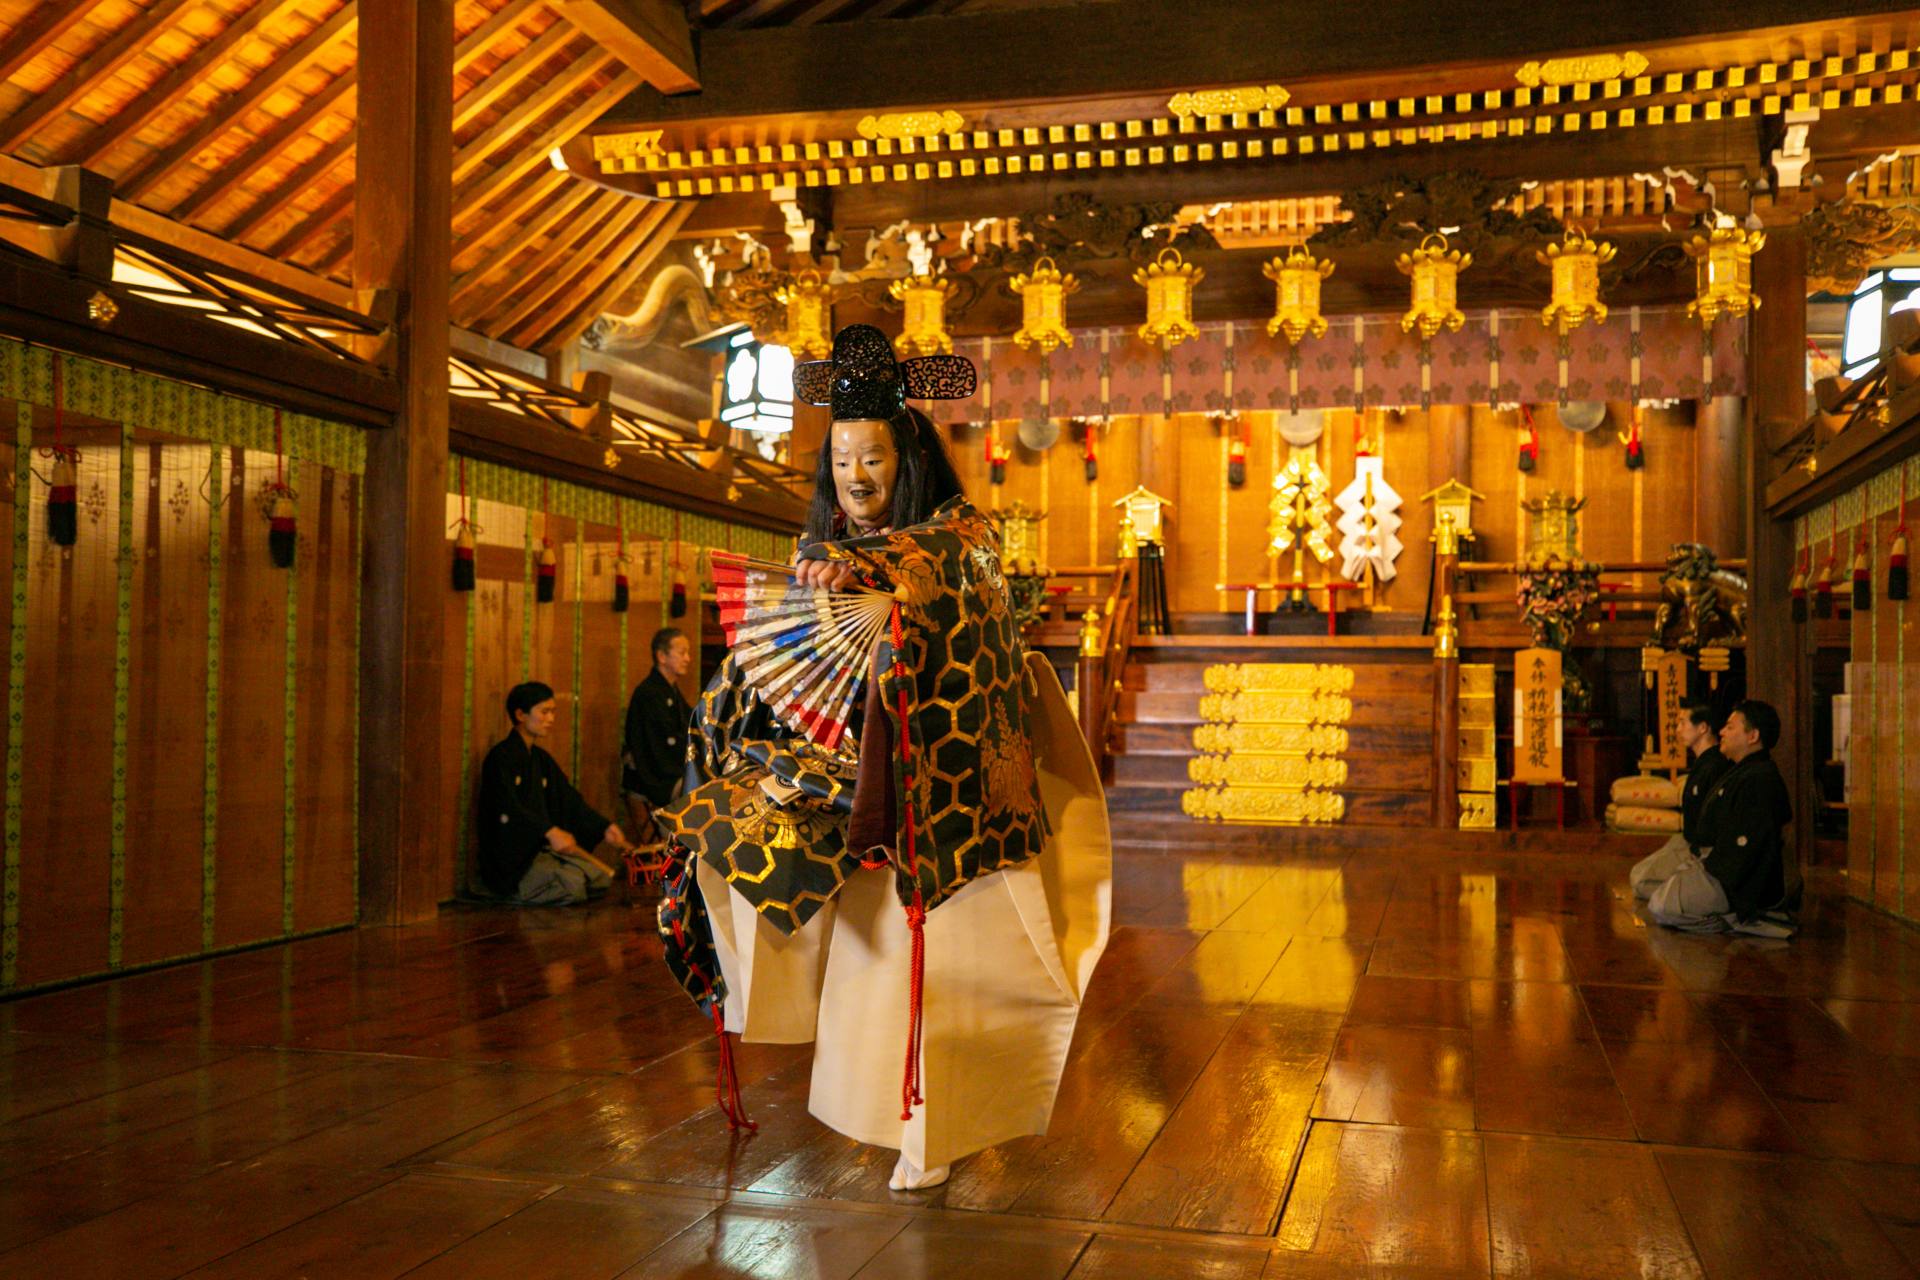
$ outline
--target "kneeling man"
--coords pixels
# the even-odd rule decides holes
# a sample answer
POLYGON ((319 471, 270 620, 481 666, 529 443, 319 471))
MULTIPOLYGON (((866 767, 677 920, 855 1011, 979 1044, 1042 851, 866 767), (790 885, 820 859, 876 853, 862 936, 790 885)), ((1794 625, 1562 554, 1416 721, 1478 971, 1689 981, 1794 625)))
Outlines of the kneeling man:
POLYGON ((551 731, 555 711, 553 690, 542 682, 526 682, 511 689, 505 703, 514 728, 485 758, 478 797, 479 868, 489 891, 525 905, 573 905, 605 893, 611 882, 611 868, 588 851, 604 842, 625 849, 629 841, 619 827, 591 809, 551 755, 537 744, 551 731))
POLYGON ((1717 746, 1717 732, 1709 705, 1698 702, 1687 705, 1683 730, 1686 748, 1695 756, 1683 783, 1681 808, 1683 828, 1657 850, 1636 864, 1630 874, 1630 882, 1637 897, 1645 901, 1660 884, 1697 859, 1703 843, 1699 819, 1705 798, 1731 764, 1717 746))
POLYGON ((1655 888, 1648 903, 1649 916, 1661 925, 1698 932, 1737 931, 1775 937, 1791 936, 1792 918, 1783 910, 1786 896, 1785 847, 1781 832, 1792 816, 1788 789, 1769 753, 1782 732, 1778 713, 1767 703, 1748 699, 1733 710, 1720 734, 1721 751, 1732 764, 1703 799, 1699 819, 1700 859, 1684 867, 1655 888))

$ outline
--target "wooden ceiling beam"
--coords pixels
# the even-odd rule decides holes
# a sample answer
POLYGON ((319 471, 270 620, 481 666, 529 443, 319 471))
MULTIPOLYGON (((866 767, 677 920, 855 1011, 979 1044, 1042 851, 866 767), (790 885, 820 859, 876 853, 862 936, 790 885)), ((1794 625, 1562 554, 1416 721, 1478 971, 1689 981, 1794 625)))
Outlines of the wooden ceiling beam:
POLYGON ((549 126, 504 163, 493 166, 487 174, 465 189, 456 189, 454 218, 456 228, 465 215, 485 205, 516 182, 535 166, 548 163, 548 155, 554 147, 569 139, 595 120, 639 84, 639 77, 631 71, 621 70, 609 84, 549 126))
POLYGON ((517 328, 511 317, 501 325, 501 332, 511 335, 508 340, 539 350, 537 340, 569 319, 607 281, 597 264, 608 261, 628 263, 676 210, 665 203, 643 207, 640 217, 625 219, 615 236, 597 237, 575 261, 573 270, 555 274, 569 277, 564 288, 548 292, 549 305, 538 305, 527 310, 517 328))
POLYGON ((504 291, 474 317, 471 327, 507 341, 508 330, 561 288, 576 270, 594 268, 588 260, 598 254, 617 234, 647 210, 621 203, 618 198, 598 199, 590 205, 586 213, 554 236, 535 258, 515 288, 504 291))
POLYGON ((510 239, 488 255, 479 263, 456 278, 452 286, 452 298, 457 309, 467 295, 507 268, 521 251, 540 240, 561 220, 569 216, 600 189, 591 184, 575 181, 558 198, 541 202, 539 209, 523 223, 510 239))
POLYGON ((454 66, 455 76, 461 74, 481 55, 488 51, 496 38, 505 32, 516 27, 534 12, 545 8, 548 0, 511 0, 461 40, 456 48, 454 66))
POLYGON ((614 61, 611 55, 602 51, 574 61, 517 103, 482 133, 458 149, 453 160, 452 174, 456 189, 463 180, 486 164, 489 156, 502 146, 521 137, 528 128, 544 114, 567 98, 614 61))
POLYGON ((270 256, 289 259, 305 249, 343 217, 350 215, 353 203, 353 185, 349 183, 344 185, 330 197, 305 220, 284 234, 264 251, 270 256))
POLYGON ((1770 28, 1799 28, 1912 15, 1912 0, 1755 0, 1742 4, 1676 5, 1664 0, 1620 0, 1605 6, 1552 6, 1532 0, 1485 0, 1469 23, 1425 0, 1380 0, 1360 22, 1341 5, 1297 6, 1229 0, 1138 0, 1125 6, 1081 4, 951 14, 932 24, 918 20, 862 22, 857 37, 822 23, 757 29, 716 28, 701 33, 701 92, 677 97, 643 89, 608 121, 651 125, 777 118, 794 121, 886 111, 1134 97, 1218 86, 1372 80, 1413 69, 1459 65, 1511 68, 1555 53, 1633 47, 1644 51, 1724 34, 1749 39, 1770 28), (1005 56, 981 57, 981 50, 1005 51, 1005 56))
POLYGON ((98 85, 141 55, 150 41, 169 25, 190 0, 160 0, 112 35, 52 85, 25 102, 0 124, 0 150, 12 151, 46 121, 66 112, 92 92, 98 85))
MULTIPOLYGON (((307 68, 332 45, 352 35, 358 15, 351 2, 320 24, 294 47, 281 53, 239 90, 221 100, 188 131, 118 184, 129 199, 139 199, 307 68)), ((117 113, 78 146, 79 163, 91 167, 106 153, 187 96, 214 66, 224 62, 263 26, 298 6, 301 0, 266 0, 233 20, 230 26, 184 61, 125 111, 117 113)))
POLYGON ((690 28, 681 0, 553 0, 562 17, 618 57, 621 63, 662 93, 677 94, 699 91, 701 84, 690 28))
POLYGON ((575 180, 575 176, 549 167, 538 171, 495 208, 471 211, 487 215, 477 228, 464 235, 459 234, 457 221, 453 264, 456 271, 463 270, 462 262, 471 263, 484 248, 520 224, 534 208, 542 205, 565 185, 575 180))
POLYGON ((245 152, 220 168, 210 181, 200 187, 171 211, 170 215, 187 221, 238 189, 273 161, 291 140, 306 136, 320 118, 337 107, 344 112, 352 112, 350 97, 356 90, 358 69, 355 65, 336 77, 294 112, 261 135, 245 152))
POLYGON ((453 127, 457 133, 528 76, 569 41, 578 39, 578 33, 562 22, 555 22, 543 33, 459 97, 455 104, 453 127))
POLYGON ((236 218, 220 234, 237 242, 244 241, 254 230, 290 208, 315 182, 355 153, 357 130, 351 130, 323 148, 292 173, 271 192, 236 218))
POLYGON ((581 307, 536 339, 534 345, 541 350, 563 347, 578 338, 596 318, 626 292, 672 243, 680 227, 693 210, 690 201, 677 204, 667 216, 634 251, 624 257, 621 269, 581 307))
POLYGON ((88 15, 93 6, 74 0, 63 3, 43 3, 29 10, 29 17, 17 27, 0 46, 0 82, 9 79, 48 48, 70 29, 88 15))
POLYGON ((839 230, 880 227, 908 218, 919 221, 1008 216, 1045 208, 1053 195, 1064 191, 1085 192, 1104 205, 1169 202, 1175 205, 1336 195, 1359 188, 1390 173, 1413 179, 1468 170, 1496 179, 1540 180, 1581 179, 1597 174, 1660 172, 1663 165, 1699 171, 1729 164, 1758 169, 1760 121, 1751 117, 1680 125, 1646 126, 1586 134, 1573 144, 1562 134, 1447 143, 1415 148, 1369 149, 1272 160, 1137 169, 1109 168, 970 181, 842 186, 833 193, 833 222, 839 230))

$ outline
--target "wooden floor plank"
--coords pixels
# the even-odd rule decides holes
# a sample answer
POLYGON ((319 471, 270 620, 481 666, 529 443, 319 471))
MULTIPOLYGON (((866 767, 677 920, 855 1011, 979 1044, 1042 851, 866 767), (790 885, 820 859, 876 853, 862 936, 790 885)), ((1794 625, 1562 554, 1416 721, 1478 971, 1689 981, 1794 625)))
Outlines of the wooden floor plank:
POLYGON ((1697 1252, 1710 1276, 1779 1277, 1783 1280, 1841 1280, 1910 1274, 1907 1264, 1833 1168, 1810 1161, 1695 1151, 1660 1151, 1657 1157, 1697 1252))
POLYGON ((1467 983, 1458 980, 1392 977, 1364 973, 1358 980, 1347 1018, 1347 1024, 1401 1027, 1429 1027, 1465 1029, 1469 1026, 1467 983))
POLYGON ((1432 1027, 1349 1026, 1339 1034, 1311 1112, 1318 1119, 1441 1129, 1473 1129, 1474 1106, 1471 1034, 1464 1030, 1432 1027))
POLYGON ((1069 1274, 1069 1280, 1257 1280, 1267 1263, 1268 1251, 1264 1248, 1236 1248, 1224 1245, 1192 1244, 1104 1235, 1095 1235, 1069 1274))
POLYGON ((1399 1274, 1447 1276, 1490 1274, 1487 1204, 1480 1138, 1476 1135, 1315 1122, 1279 1231, 1269 1275, 1399 1274))
POLYGON ((921 1218, 894 1236, 857 1275, 865 1280, 1062 1280, 1074 1266, 1091 1237, 1091 1232, 1001 1225, 981 1225, 951 1218, 921 1218))
POLYGON ((569 1280, 611 1280, 711 1211, 706 1204, 674 1197, 563 1186, 408 1273, 408 1280, 520 1280, 543 1275, 565 1276, 569 1280))
POLYGON ((904 1217, 801 1207, 728 1204, 713 1210, 623 1272, 620 1280, 685 1280, 757 1275, 803 1277, 807 1280, 851 1280, 910 1222, 904 1217))
POLYGON ((1704 1275, 1651 1150, 1641 1145, 1484 1134, 1494 1276, 1503 1278, 1656 1276, 1676 1280, 1703 1280, 1704 1275))

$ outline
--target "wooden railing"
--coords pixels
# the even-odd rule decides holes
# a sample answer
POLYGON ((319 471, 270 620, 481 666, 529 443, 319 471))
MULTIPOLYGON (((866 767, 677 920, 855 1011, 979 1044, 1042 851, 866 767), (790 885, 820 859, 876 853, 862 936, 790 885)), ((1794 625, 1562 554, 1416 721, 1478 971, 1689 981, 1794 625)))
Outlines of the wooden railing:
POLYGON ((1117 704, 1130 651, 1137 633, 1137 561, 1128 558, 1116 568, 1104 606, 1097 612, 1090 611, 1083 629, 1076 682, 1080 722, 1097 770, 1106 777, 1113 710, 1117 704))

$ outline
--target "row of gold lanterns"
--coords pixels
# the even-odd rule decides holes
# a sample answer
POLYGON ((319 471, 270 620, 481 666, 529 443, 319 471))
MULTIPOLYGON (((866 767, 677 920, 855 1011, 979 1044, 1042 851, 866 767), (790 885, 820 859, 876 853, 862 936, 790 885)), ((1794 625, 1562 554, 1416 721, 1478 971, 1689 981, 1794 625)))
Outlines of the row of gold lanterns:
MULTIPOLYGON (((1751 257, 1765 244, 1765 233, 1724 224, 1685 243, 1684 250, 1696 262, 1696 296, 1687 311, 1709 329, 1720 319, 1744 317, 1759 305, 1751 284, 1751 257)), ((1551 272, 1551 302, 1541 313, 1542 323, 1563 333, 1606 319, 1609 311, 1599 297, 1599 269, 1616 255, 1614 247, 1570 226, 1562 240, 1535 255, 1551 272)), ((1410 308, 1400 320, 1402 330, 1430 340, 1443 329, 1458 331, 1466 320, 1458 305, 1458 277, 1473 261, 1472 255, 1450 247, 1445 236, 1434 232, 1395 263, 1411 280, 1410 308)), ((1169 349, 1200 334, 1193 317, 1193 294, 1206 272, 1169 246, 1132 278, 1146 290, 1147 318, 1137 331, 1142 341, 1169 349)), ((1294 344, 1324 335, 1328 325, 1321 312, 1321 286, 1335 266, 1297 246, 1264 264, 1263 274, 1276 285, 1275 310, 1266 330, 1294 344)), ((1079 289, 1080 281, 1045 255, 1008 283, 1022 302, 1022 322, 1012 341, 1045 354, 1074 343, 1065 315, 1065 298, 1079 289)), ((888 292, 906 308, 903 330, 895 345, 903 357, 952 352, 952 339, 946 330, 945 306, 957 290, 948 278, 920 274, 893 281, 888 292)), ((830 287, 816 271, 802 271, 774 294, 785 309, 785 326, 773 339, 802 359, 822 359, 831 353, 830 287)))

